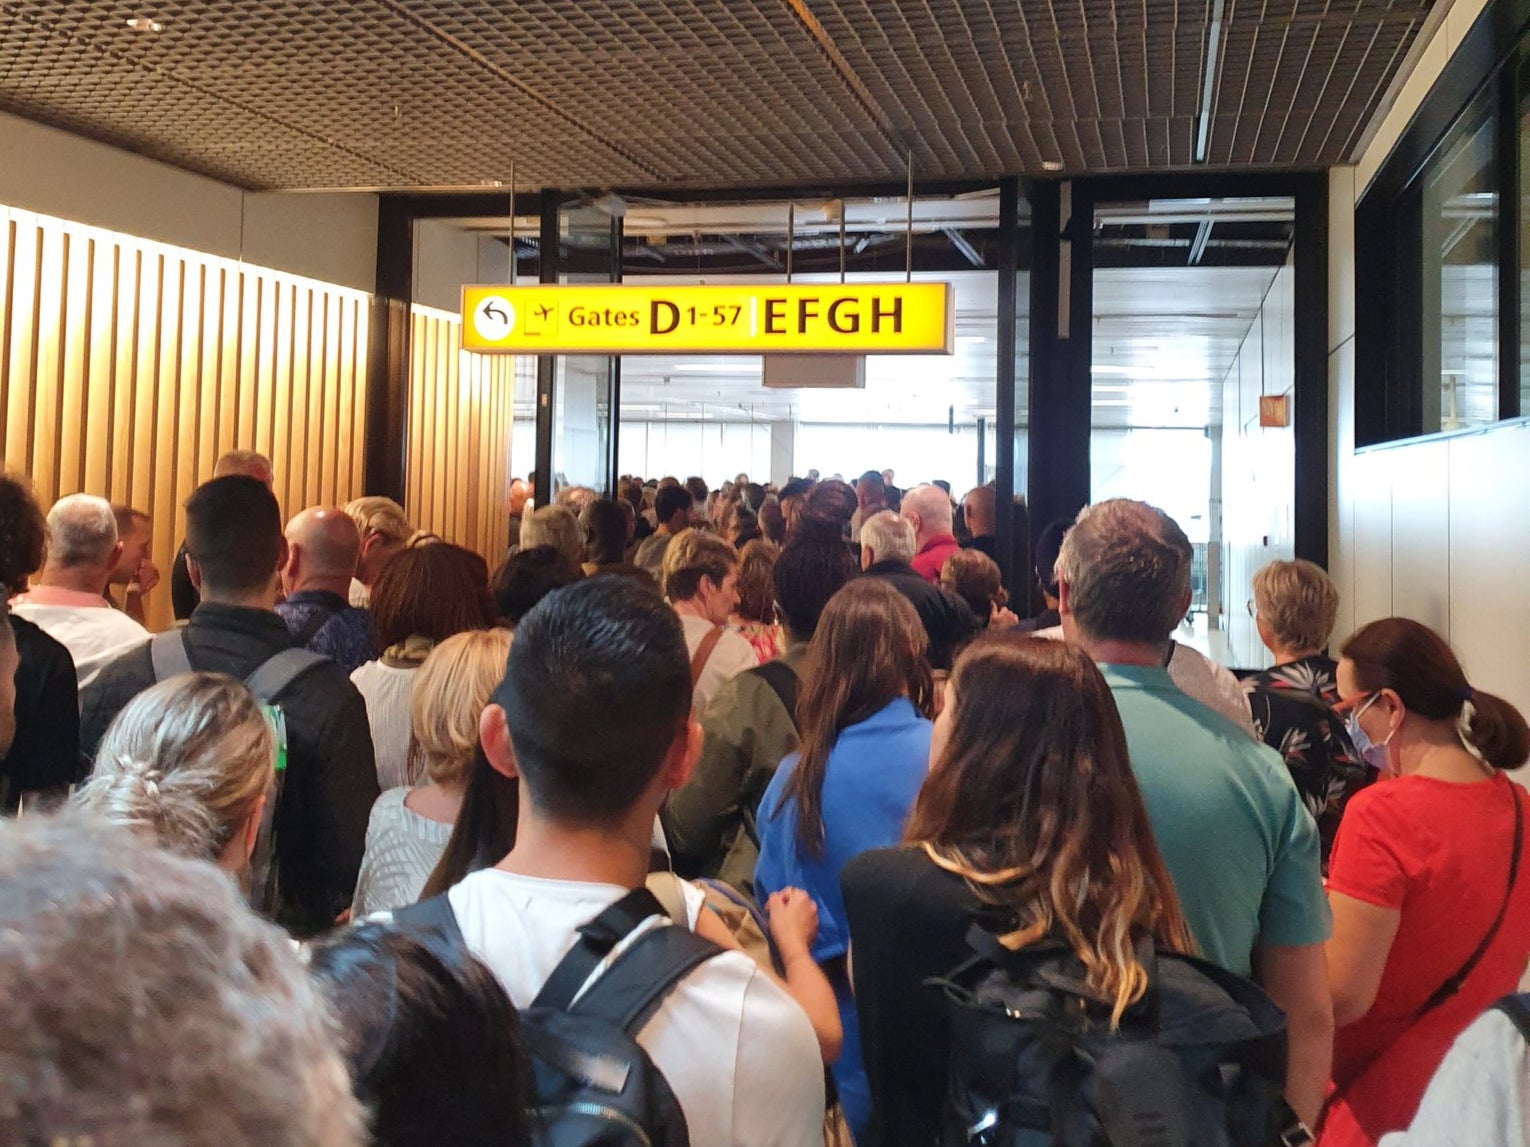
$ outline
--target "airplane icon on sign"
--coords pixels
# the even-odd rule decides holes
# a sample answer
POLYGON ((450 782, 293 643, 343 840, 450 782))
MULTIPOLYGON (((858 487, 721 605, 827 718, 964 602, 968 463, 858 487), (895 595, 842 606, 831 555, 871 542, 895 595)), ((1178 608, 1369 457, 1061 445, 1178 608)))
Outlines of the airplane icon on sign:
POLYGON ((546 305, 540 305, 535 308, 538 317, 544 321, 548 319, 553 312, 553 308, 546 305))

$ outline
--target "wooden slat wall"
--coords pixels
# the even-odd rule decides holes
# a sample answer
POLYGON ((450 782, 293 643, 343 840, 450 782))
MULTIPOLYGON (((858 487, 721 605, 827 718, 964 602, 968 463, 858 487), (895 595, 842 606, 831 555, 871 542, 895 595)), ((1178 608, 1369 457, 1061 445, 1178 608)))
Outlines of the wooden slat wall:
POLYGON ((508 521, 504 510, 510 478, 510 438, 513 414, 515 358, 507 356, 484 356, 462 351, 460 318, 453 314, 417 306, 412 309, 405 508, 415 526, 483 554, 493 568, 508 545, 508 521))
POLYGON ((368 303, 366 294, 0 206, 0 446, 4 468, 29 474, 44 508, 60 495, 88 491, 148 512, 154 519, 153 557, 167 580, 148 599, 151 628, 171 621, 167 575, 184 528, 183 502, 225 449, 258 449, 273 458, 276 494, 288 516, 314 504, 343 504, 361 491, 368 303))

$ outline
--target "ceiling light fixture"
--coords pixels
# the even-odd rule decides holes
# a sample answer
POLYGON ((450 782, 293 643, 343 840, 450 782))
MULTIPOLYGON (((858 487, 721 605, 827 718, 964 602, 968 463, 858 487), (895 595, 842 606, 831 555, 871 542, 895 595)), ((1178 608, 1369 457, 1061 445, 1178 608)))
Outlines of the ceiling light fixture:
POLYGON ((1202 96, 1194 157, 1195 163, 1205 163, 1207 155, 1215 81, 1218 64, 1225 0, 1214 0, 1202 80, 1202 96))
POLYGON ((1064 164, 1058 160, 1043 160, 1041 164, 1042 169, 1049 172, 1057 172, 1063 170, 1064 164))
POLYGON ((131 17, 125 21, 125 26, 132 31, 146 33, 160 33, 163 29, 163 25, 157 20, 144 16, 131 17))

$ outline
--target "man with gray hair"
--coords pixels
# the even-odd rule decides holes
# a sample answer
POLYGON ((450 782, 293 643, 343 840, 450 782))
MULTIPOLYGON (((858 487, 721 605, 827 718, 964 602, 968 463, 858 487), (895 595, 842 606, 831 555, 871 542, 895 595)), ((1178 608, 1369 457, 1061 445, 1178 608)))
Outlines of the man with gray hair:
POLYGON ((79 688, 84 689, 106 663, 127 648, 147 640, 149 633, 141 624, 111 606, 104 593, 121 548, 114 511, 105 499, 85 494, 73 494, 59 500, 48 514, 48 543, 46 560, 37 585, 12 601, 13 612, 39 626, 68 649, 75 664, 79 688))
MULTIPOLYGON (((221 454, 214 464, 213 477, 244 476, 253 478, 270 488, 274 486, 274 469, 269 458, 257 451, 245 449, 232 449, 221 454)), ((186 547, 184 541, 178 549, 171 571, 171 593, 173 614, 177 621, 186 621, 195 610, 200 601, 200 593, 191 580, 186 561, 186 547)))
MULTIPOLYGON (((929 643, 928 658, 933 669, 949 669, 959 648, 979 632, 983 625, 965 602, 939 585, 925 580, 910 564, 916 556, 915 526, 907 519, 887 509, 869 516, 861 527, 861 564, 865 576, 883 579, 907 598, 914 607, 927 633, 929 643)), ((912 491, 905 500, 906 505, 917 491, 912 491)))
POLYGON ((1057 565, 1059 609, 1066 637, 1094 657, 1112 690, 1127 738, 1130 759, 1157 840, 1201 955, 1238 974, 1255 976, 1287 1014, 1289 1038, 1287 1100, 1309 1126, 1317 1120, 1331 1067, 1333 1016, 1323 949, 1331 928, 1320 875, 1317 831, 1279 754, 1177 688, 1164 667, 1170 636, 1190 605, 1192 546, 1173 518, 1144 503, 1117 498, 1086 508, 1067 533, 1057 565))
POLYGON ((180 858, 80 812, 0 822, 0 998, 6 1002, 0 1032, 0 1143, 110 1145, 117 1147, 206 1144, 222 1147, 359 1147, 364 1142, 363 1121, 331 1023, 297 953, 283 932, 251 914, 234 883, 211 864, 180 858))

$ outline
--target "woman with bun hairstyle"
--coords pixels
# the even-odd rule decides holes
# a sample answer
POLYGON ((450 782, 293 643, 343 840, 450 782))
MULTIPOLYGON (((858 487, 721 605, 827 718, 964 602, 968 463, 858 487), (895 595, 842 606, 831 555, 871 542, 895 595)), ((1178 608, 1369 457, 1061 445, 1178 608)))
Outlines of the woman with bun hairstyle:
POLYGON ((275 771, 276 739, 264 710, 244 683, 223 674, 197 673, 174 677, 143 691, 120 711, 100 743, 92 776, 74 797, 75 803, 180 855, 211 861, 233 874, 243 874, 253 852, 275 771))
POLYGON ((1327 885, 1335 924, 1327 955, 1337 1025, 1333 1087, 1319 1135, 1321 1147, 1370 1147, 1386 1132, 1408 1127, 1430 1078, 1455 1038, 1491 1003, 1513 990, 1530 954, 1530 881, 1520 854, 1530 809, 1530 795, 1503 774, 1530 758, 1530 730, 1518 710, 1500 698, 1473 688, 1446 641, 1412 619, 1390 618, 1366 625, 1343 646, 1337 672, 1340 705, 1356 748, 1381 774, 1382 781, 1352 796, 1334 843, 1327 885))

